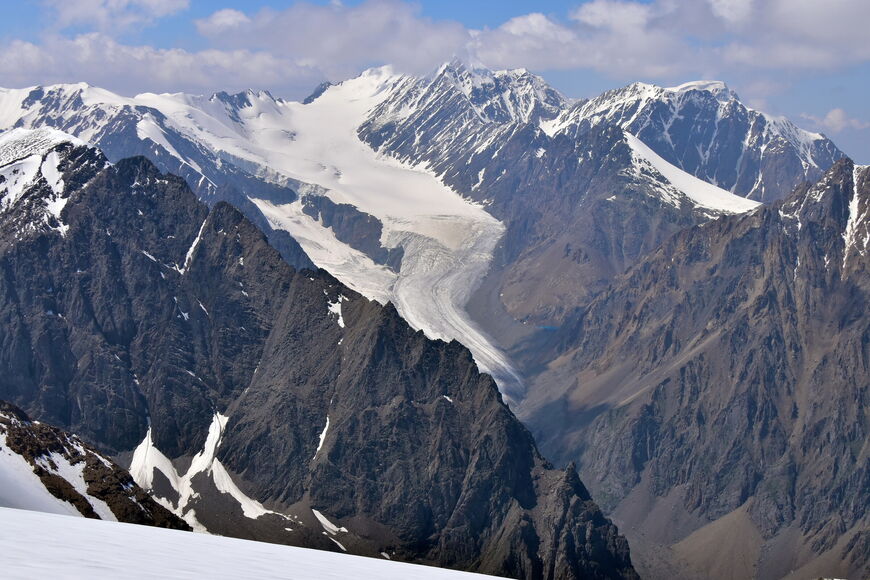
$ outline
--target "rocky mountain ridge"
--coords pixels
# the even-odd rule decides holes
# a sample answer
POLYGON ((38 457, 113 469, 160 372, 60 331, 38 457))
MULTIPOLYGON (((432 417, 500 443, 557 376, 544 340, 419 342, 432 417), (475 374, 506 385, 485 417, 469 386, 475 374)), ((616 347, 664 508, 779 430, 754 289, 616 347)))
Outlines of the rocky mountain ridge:
POLYGON ((0 506, 130 523, 184 530, 190 529, 182 520, 161 506, 136 484, 128 472, 83 442, 77 437, 45 424, 31 420, 25 413, 13 405, 0 400, 0 479, 4 483, 0 489, 0 506))
POLYGON ((827 138, 802 131, 784 119, 776 119, 746 108, 722 82, 697 82, 670 89, 637 83, 590 100, 561 101, 561 110, 528 121, 518 117, 493 119, 480 114, 474 100, 453 79, 475 78, 476 71, 456 62, 441 67, 437 75, 402 84, 372 112, 359 129, 360 138, 382 153, 428 169, 461 194, 481 203, 508 228, 495 260, 491 306, 472 315, 478 321, 507 317, 538 325, 558 325, 566 311, 579 306, 647 252, 687 225, 700 223, 718 215, 751 209, 727 198, 732 193, 768 201, 789 192, 799 182, 816 178, 842 154, 827 138), (612 159, 618 141, 638 144, 660 160, 660 166, 649 171, 647 160, 619 153, 612 159), (701 204, 690 193, 705 182, 717 193, 713 204, 701 204), (713 170, 724 172, 731 156, 738 170, 729 179, 713 170), (656 171, 667 166, 681 177, 672 181, 656 171), (737 183, 749 179, 762 196, 737 183), (661 207, 651 215, 644 205, 661 207), (661 182, 673 188, 664 193, 661 182), (702 181, 685 185, 695 176, 702 181), (633 202, 639 192, 641 203, 633 202))
POLYGON ((748 107, 724 83, 717 81, 697 81, 666 89, 643 83, 634 83, 623 88, 608 91, 593 99, 577 103, 543 128, 550 134, 578 132, 584 125, 606 123, 619 126, 637 137, 667 161, 693 175, 738 195, 762 202, 770 202, 788 195, 800 183, 817 181, 831 165, 845 155, 823 135, 802 130, 787 119, 764 114, 748 107))

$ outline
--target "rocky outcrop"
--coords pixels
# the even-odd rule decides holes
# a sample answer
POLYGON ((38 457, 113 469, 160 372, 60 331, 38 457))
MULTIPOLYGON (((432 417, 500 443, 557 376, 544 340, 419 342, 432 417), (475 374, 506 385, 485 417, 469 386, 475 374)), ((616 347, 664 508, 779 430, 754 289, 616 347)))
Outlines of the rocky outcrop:
POLYGON ((345 288, 324 272, 296 271, 285 263, 259 230, 228 204, 201 205, 180 178, 162 174, 149 162, 138 157, 105 168, 80 188, 67 191, 68 200, 60 215, 66 234, 41 227, 0 247, 0 318, 3 322, 0 393, 37 417, 74 429, 106 451, 130 458, 139 480, 195 527, 274 541, 440 565, 516 577, 593 578, 635 578, 625 541, 595 505, 572 469, 557 471, 538 454, 531 436, 508 409, 491 378, 479 373, 468 351, 456 343, 434 342, 411 330, 391 306, 382 307, 345 288))
POLYGON ((844 154, 825 136, 800 129, 787 119, 768 115, 745 106, 734 92, 720 81, 695 81, 670 89, 642 83, 634 83, 625 87, 608 91, 590 100, 576 103, 553 123, 559 132, 574 135, 587 124, 614 124, 636 136, 667 161, 691 174, 741 196, 763 202, 771 202, 789 195, 795 186, 807 181, 815 182, 844 154))
POLYGON ((307 195, 302 198, 302 211, 326 227, 332 229, 336 238, 370 257, 377 264, 385 264, 395 271, 399 271, 403 253, 402 247, 386 248, 381 245, 381 238, 383 234, 383 223, 375 217, 361 211, 351 204, 339 204, 322 195, 307 195))
MULTIPOLYGON (((191 529, 181 519, 153 500, 149 494, 135 483, 127 471, 83 442, 78 437, 46 424, 32 421, 23 411, 8 403, 0 401, 0 453, 8 454, 15 461, 30 468, 46 491, 62 502, 67 502, 83 517, 98 519, 110 518, 122 522, 185 530, 191 529)), ((41 491, 37 489, 10 489, 16 486, 8 479, 4 478, 3 498, 16 501, 12 507, 39 510, 41 506, 28 503, 28 497, 41 491), (16 498, 16 493, 26 497, 16 498)), ((11 467, 8 460, 3 463, 4 470, 11 467)))
POLYGON ((870 498, 866 409, 870 387, 868 241, 870 237, 870 171, 845 160, 835 165, 816 186, 800 188, 792 197, 744 216, 725 217, 676 235, 593 300, 559 335, 560 346, 520 411, 547 452, 560 460, 576 459, 593 490, 629 529, 644 530, 660 544, 691 546, 707 532, 721 544, 742 520, 765 545, 749 568, 758 577, 777 578, 816 561, 825 562, 827 575, 865 576, 870 556, 861 537, 868 524, 865 506, 870 498), (654 528, 664 516, 654 507, 668 505, 669 530, 654 528))

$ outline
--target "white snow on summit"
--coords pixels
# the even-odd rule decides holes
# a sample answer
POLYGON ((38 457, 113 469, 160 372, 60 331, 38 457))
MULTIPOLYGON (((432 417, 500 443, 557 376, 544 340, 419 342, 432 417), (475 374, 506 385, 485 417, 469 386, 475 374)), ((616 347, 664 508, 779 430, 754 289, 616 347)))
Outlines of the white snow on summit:
POLYGON ((48 128, 29 129, 15 128, 0 134, 0 166, 24 159, 33 155, 43 155, 59 144, 67 142, 80 146, 85 144, 81 140, 56 129, 48 128))
POLYGON ((47 223, 54 224, 53 228, 64 236, 68 228, 60 219, 60 215, 68 200, 60 170, 62 160, 56 149, 61 144, 67 143, 77 146, 86 145, 83 141, 58 130, 47 128, 32 129, 16 128, 0 134, 0 212, 6 212, 17 205, 26 192, 44 180, 50 192, 41 197, 34 213, 29 214, 30 223, 25 226, 34 229, 47 223))

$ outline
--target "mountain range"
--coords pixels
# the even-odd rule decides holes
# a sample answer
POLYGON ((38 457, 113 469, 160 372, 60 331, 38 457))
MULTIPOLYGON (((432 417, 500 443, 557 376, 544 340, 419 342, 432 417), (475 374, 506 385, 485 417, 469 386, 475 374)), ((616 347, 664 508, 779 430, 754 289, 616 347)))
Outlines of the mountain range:
MULTIPOLYGON (((487 464, 481 486, 512 473, 554 473, 499 397, 527 424, 545 453, 561 465, 576 464, 585 483, 630 539, 634 564, 644 576, 777 578, 805 574, 864 575, 870 554, 863 508, 868 500, 866 401, 869 378, 866 316, 867 172, 847 160, 829 139, 748 107, 721 81, 699 81, 667 89, 638 82, 591 99, 569 100, 529 71, 488 71, 453 61, 422 78, 381 67, 341 83, 321 85, 304 103, 287 102, 264 91, 202 96, 143 94, 129 99, 85 84, 0 90, 0 129, 55 128, 69 133, 70 171, 62 180, 87 190, 137 191, 141 172, 163 197, 105 230, 148 231, 112 250, 95 299, 102 342, 131 351, 119 355, 139 387, 98 395, 85 412, 56 385, 104 385, 116 366, 89 356, 80 378, 69 365, 84 351, 70 347, 60 359, 17 329, 4 344, 8 365, 24 378, 28 348, 55 374, 24 379, 3 397, 124 457, 137 481, 193 525, 216 531, 239 529, 246 509, 276 523, 270 531, 243 525, 252 537, 282 538, 280 517, 298 517, 316 531, 311 509, 341 519, 323 527, 319 546, 337 545, 375 555, 390 542, 401 558, 522 576, 564 569, 528 547, 546 541, 558 555, 575 543, 566 537, 539 539, 554 508, 535 503, 555 474, 505 486, 482 532, 470 524, 483 516, 464 512, 458 525, 436 501, 415 517, 376 505, 349 504, 330 483, 354 473, 354 497, 402 500, 359 480, 379 459, 359 453, 386 424, 425 437, 386 461, 417 457, 390 481, 412 497, 432 495, 408 475, 422 470, 439 482, 456 481, 486 431, 500 433, 510 469, 487 464), (388 384, 406 384, 408 402, 457 400, 445 384, 494 398, 461 420, 473 433, 453 440, 445 479, 413 451, 433 444, 432 413, 388 408, 388 384), (251 257, 222 250, 209 256, 210 275, 196 275, 200 242, 245 221, 222 201, 236 206, 282 256, 263 271, 237 278, 251 257), (392 329, 354 357, 360 366, 348 367, 337 354, 354 324, 392 329), (305 463, 262 471, 272 453, 302 452, 322 462, 320 444, 329 455, 330 468, 305 463), (457 537, 501 535, 463 555, 441 535, 459 525, 457 537), (96 410, 103 400, 123 401, 123 424, 112 423, 96 410), (217 304, 225 325, 253 333, 222 338, 209 325, 217 304), (322 330, 310 330, 312 314, 318 290, 327 298, 322 330), (291 413, 292 430, 257 413, 266 406, 291 413), (353 424, 352 443, 329 441, 337 424, 353 424), (323 405, 326 384, 357 402, 323 405), (370 378, 359 370, 387 357, 396 364, 370 378), (173 332, 141 331, 153 311, 173 332), (213 212, 180 194, 185 184, 159 172, 177 174, 213 212), (286 400, 279 383, 289 377, 305 388, 286 400), (135 278, 141 266, 164 276, 157 286, 135 278), (322 267, 325 273, 279 274, 287 263, 298 269, 322 267), (211 521, 204 513, 228 512, 245 508, 228 521, 211 521), (459 341, 430 352, 426 338, 459 341), (232 292, 256 293, 254 309, 232 292), (123 291, 109 283, 127 269, 123 291), (493 423, 477 424, 485 407, 493 423), (337 443, 346 464, 331 456, 337 443)), ((73 231, 53 160, 4 169, 9 233, 0 244, 13 257, 30 231, 64 243, 73 231), (21 194, 39 170, 47 185, 37 196, 21 194)), ((46 312, 82 311, 79 297, 63 309, 46 294, 76 266, 45 281, 28 274, 8 285, 16 296, 36 291, 46 312)), ((602 523, 608 570, 629 575, 627 547, 602 523)), ((599 513, 569 466, 560 485, 585 505, 580 521, 599 513)), ((51 244, 21 259, 20 274, 51 244)), ((110 246, 102 239, 97 249, 75 251, 104 257, 110 246)))

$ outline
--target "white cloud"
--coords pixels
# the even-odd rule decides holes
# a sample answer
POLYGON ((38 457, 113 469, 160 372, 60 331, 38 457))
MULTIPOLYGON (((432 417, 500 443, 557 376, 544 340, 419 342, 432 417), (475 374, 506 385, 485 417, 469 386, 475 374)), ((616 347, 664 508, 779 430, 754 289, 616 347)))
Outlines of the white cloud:
POLYGON ((683 69, 687 49, 677 40, 652 24, 665 13, 659 8, 626 1, 595 0, 581 6, 570 14, 572 24, 562 24, 545 15, 536 13, 514 18, 496 29, 483 31, 475 36, 473 51, 481 61, 490 66, 507 68, 522 66, 536 70, 590 68, 611 76, 636 76, 653 77, 679 74, 683 69))
POLYGON ((196 21, 196 26, 199 33, 205 36, 214 36, 251 23, 250 18, 242 12, 234 9, 223 9, 214 13, 207 18, 196 21))
POLYGON ((649 22, 652 14, 652 6, 629 1, 609 0, 594 0, 575 9, 571 14, 572 19, 596 28, 619 31, 638 30, 643 30, 649 22))
POLYGON ((159 19, 187 9, 189 5, 189 0, 42 0, 42 4, 48 11, 54 27, 59 30, 78 26, 91 30, 100 30, 106 32, 120 32, 136 25, 150 24, 159 19))
POLYGON ((241 49, 227 50, 212 49, 194 52, 177 49, 158 49, 148 46, 125 45, 102 33, 89 33, 70 38, 56 35, 47 38, 39 45, 21 41, 14 41, 0 48, 0 76, 7 86, 23 86, 84 81, 128 95, 146 91, 159 92, 210 92, 216 89, 239 90, 246 88, 278 88, 290 91, 305 91, 321 80, 320 72, 266 52, 241 49))
POLYGON ((790 71, 830 70, 870 62, 870 44, 867 40, 866 24, 870 19, 870 2, 863 0, 768 0, 761 2, 754 0, 655 0, 648 2, 633 0, 591 0, 580 5, 569 14, 569 22, 563 23, 541 14, 531 14, 514 18, 494 30, 484 30, 474 38, 474 48, 483 62, 506 66, 524 66, 541 69, 590 68, 617 78, 642 77, 652 80, 665 78, 703 76, 740 77, 790 71))
POLYGON ((813 122, 818 126, 828 131, 833 134, 839 133, 847 129, 861 130, 870 129, 870 122, 866 122, 855 118, 851 118, 842 108, 833 108, 822 119, 808 114, 803 114, 800 116, 813 122))
POLYGON ((744 96, 759 104, 789 85, 788 74, 832 70, 870 62, 870 47, 863 29, 870 18, 870 2, 859 0, 763 0, 592 0, 582 3, 563 18, 539 13, 521 14, 493 28, 470 30, 456 22, 425 18, 418 5, 402 0, 367 0, 349 5, 336 1, 319 5, 298 1, 281 10, 247 11, 225 7, 194 23, 200 36, 191 43, 205 45, 205 50, 165 50, 122 43, 116 32, 154 22, 187 8, 190 0, 39 0, 48 11, 51 32, 37 43, 13 41, 0 45, 0 71, 3 85, 14 85, 83 80, 127 92, 142 90, 231 90, 246 86, 271 88, 286 95, 298 96, 323 79, 340 80, 371 66, 390 63, 407 72, 424 73, 456 55, 495 68, 525 67, 534 70, 593 70, 620 83, 638 79, 671 84, 694 78, 722 78, 736 84, 744 96))
POLYGON ((754 0, 708 0, 714 14, 718 17, 726 21, 731 24, 740 24, 746 22, 752 13, 754 6, 754 0))
POLYGON ((370 0, 354 6, 345 6, 339 2, 324 6, 298 2, 283 10, 264 9, 252 15, 223 10, 196 23, 199 32, 220 47, 265 50, 324 71, 325 75, 332 78, 342 78, 367 66, 390 63, 410 72, 427 71, 453 56, 464 52, 471 35, 460 23, 445 21, 434 21, 423 17, 418 6, 398 0, 370 0))

